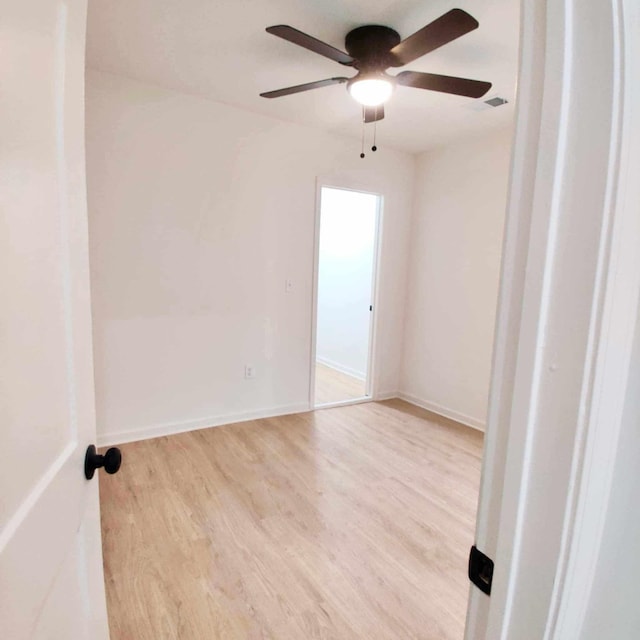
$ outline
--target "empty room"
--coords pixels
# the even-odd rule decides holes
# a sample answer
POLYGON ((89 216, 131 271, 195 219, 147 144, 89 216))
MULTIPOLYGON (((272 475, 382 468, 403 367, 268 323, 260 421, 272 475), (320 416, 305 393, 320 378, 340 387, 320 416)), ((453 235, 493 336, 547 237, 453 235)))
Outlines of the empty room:
POLYGON ((460 92, 480 92, 478 97, 398 86, 385 104, 384 118, 363 124, 362 108, 341 85, 267 99, 259 93, 335 73, 336 63, 264 30, 280 21, 339 45, 349 28, 372 21, 393 25, 407 35, 437 20, 449 7, 406 3, 371 14, 369 2, 333 17, 313 4, 254 3, 249 17, 237 3, 168 5, 162 15, 152 3, 90 3, 87 35, 86 138, 90 251, 98 444, 120 447, 123 468, 101 485, 102 535, 112 638, 463 638, 469 586, 465 568, 473 538, 489 380, 512 135, 518 36, 518 6, 512 0, 476 12, 459 34, 441 18, 453 41, 412 63, 411 69, 462 76, 460 92), (505 35, 498 44, 492 35, 499 27, 505 35))
POLYGON ((417 1, 153 0, 11 0, 6 22, 3 188, 9 214, 3 235, 2 419, 6 434, 0 550, 0 621, 11 639, 102 640, 494 640, 635 638, 640 625, 629 596, 636 563, 620 557, 640 529, 627 515, 637 490, 635 441, 640 264, 635 258, 634 168, 640 167, 640 143, 633 147, 632 109, 640 100, 628 81, 638 49, 626 26, 638 13, 628 1, 530 6, 514 0, 417 1), (597 85, 605 96, 599 101, 584 100, 597 85), (602 37, 588 38, 595 23, 602 37))

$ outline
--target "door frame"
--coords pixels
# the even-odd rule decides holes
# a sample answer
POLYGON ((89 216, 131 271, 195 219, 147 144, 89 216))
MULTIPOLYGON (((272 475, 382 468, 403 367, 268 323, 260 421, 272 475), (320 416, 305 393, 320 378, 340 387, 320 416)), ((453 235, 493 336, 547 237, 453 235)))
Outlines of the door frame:
POLYGON ((373 255, 371 296, 373 309, 369 317, 369 338, 364 397, 323 404, 319 408, 328 408, 369 402, 374 399, 377 389, 375 371, 376 367, 377 341, 377 319, 378 315, 380 262, 382 243, 381 236, 383 228, 382 219, 384 212, 384 195, 380 193, 349 181, 343 182, 335 178, 329 179, 317 178, 316 183, 315 217, 314 224, 313 277, 312 289, 311 322, 311 342, 310 361, 309 410, 315 410, 315 389, 317 345, 317 327, 319 263, 322 188, 330 188, 345 191, 350 191, 377 196, 377 201, 373 255))
POLYGON ((483 469, 475 544, 496 562, 490 598, 471 586, 465 640, 501 640, 530 637, 557 640, 581 638, 601 545, 620 432, 640 291, 639 215, 640 131, 640 39, 634 31, 640 12, 635 0, 577 3, 570 0, 522 4, 520 77, 517 116, 483 469), (583 242, 594 249, 587 257, 574 248, 583 242), (592 100, 594 83, 601 88, 597 100, 592 100), (572 344, 574 352, 563 350, 562 341, 572 344), (593 25, 598 25, 600 38, 593 38, 593 25))

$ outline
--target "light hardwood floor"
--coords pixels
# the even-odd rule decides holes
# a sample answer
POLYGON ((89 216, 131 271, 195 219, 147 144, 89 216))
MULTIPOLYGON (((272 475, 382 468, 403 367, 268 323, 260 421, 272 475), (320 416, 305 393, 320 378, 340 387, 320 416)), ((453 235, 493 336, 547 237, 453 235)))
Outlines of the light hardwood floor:
POLYGON ((111 640, 356 640, 462 640, 468 589, 466 561, 473 534, 481 462, 482 434, 396 400, 381 403, 369 403, 220 427, 123 445, 123 465, 118 475, 101 477, 102 528, 111 640))
POLYGON ((359 398, 363 398, 366 392, 365 381, 361 380, 320 363, 316 363, 315 396, 315 402, 316 406, 323 404, 359 398))

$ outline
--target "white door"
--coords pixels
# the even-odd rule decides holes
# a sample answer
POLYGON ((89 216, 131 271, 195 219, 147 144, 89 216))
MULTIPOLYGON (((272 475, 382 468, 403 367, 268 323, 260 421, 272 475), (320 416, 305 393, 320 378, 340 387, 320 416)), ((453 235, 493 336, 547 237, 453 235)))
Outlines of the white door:
POLYGON ((0 636, 12 640, 43 638, 54 640, 108 639, 100 541, 97 477, 88 482, 84 477, 85 448, 95 440, 95 433, 84 153, 84 63, 86 0, 3 0, 0 13, 0 290, 0 550, 0 636))
MULTIPOLYGON (((637 576, 609 565, 599 572, 616 464, 616 449, 623 422, 628 380, 634 372, 631 358, 640 288, 640 181, 640 92, 637 81, 640 70, 640 12, 637 0, 522 2, 522 32, 517 127, 513 160, 484 463, 476 533, 476 546, 496 562, 490 596, 471 588, 466 640, 584 640, 591 638, 638 639, 638 632, 622 635, 610 632, 628 625, 635 613, 618 604, 637 600, 637 576), (589 629, 589 617, 604 622, 608 630, 589 629), (613 583, 609 598, 598 598, 599 590, 613 583)), ((618 549, 617 561, 627 567, 638 547, 618 549)))

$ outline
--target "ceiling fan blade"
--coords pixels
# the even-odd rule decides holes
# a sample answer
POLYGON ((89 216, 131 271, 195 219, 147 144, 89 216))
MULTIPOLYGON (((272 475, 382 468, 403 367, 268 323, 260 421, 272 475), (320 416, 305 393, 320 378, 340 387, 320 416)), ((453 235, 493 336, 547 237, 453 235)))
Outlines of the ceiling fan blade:
POLYGON ((280 89, 259 94, 261 97, 270 98, 275 98, 319 88, 336 84, 346 83, 349 79, 345 77, 336 77, 327 79, 303 84, 280 89))
POLYGON ((364 115, 364 122, 369 123, 381 120, 384 118, 384 105, 380 105, 376 107, 367 106, 363 107, 364 115))
POLYGON ((390 52, 397 62, 391 66, 403 66, 477 28, 479 24, 477 20, 461 9, 453 9, 427 25, 392 48, 390 52))
POLYGON ((404 71, 396 75, 396 82, 401 85, 411 87, 458 95, 474 98, 478 98, 486 94, 492 85, 492 83, 456 77, 411 71, 404 71))
POLYGON ((351 66, 355 60, 346 53, 334 47, 296 29, 287 25, 277 25, 266 28, 267 32, 277 36, 344 65, 351 66))

